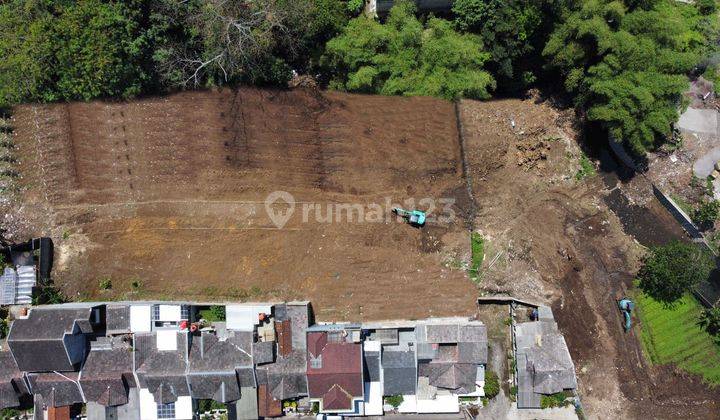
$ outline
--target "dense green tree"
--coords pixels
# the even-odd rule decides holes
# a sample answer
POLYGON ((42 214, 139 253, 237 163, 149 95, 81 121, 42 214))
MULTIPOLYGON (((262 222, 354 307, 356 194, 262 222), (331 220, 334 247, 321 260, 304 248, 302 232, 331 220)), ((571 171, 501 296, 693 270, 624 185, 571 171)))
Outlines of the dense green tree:
POLYGON ((720 307, 716 307, 714 308, 710 308, 704 309, 702 313, 698 322, 699 325, 706 330, 709 334, 718 339, 720 339, 720 307))
POLYGON ((98 0, 81 0, 74 2, 29 2, 17 0, 7 2, 0 5, 0 79, 0 103, 6 104, 24 101, 45 101, 94 98, 100 96, 128 97, 140 93, 149 78, 142 64, 145 53, 139 21, 143 17, 140 5, 135 2, 105 2, 98 0))
POLYGON ((671 135, 671 125, 677 121, 682 92, 687 86, 686 74, 698 63, 702 54, 708 50, 708 36, 713 37, 716 24, 701 16, 694 6, 667 0, 644 0, 633 1, 590 0, 578 3, 551 35, 543 52, 549 63, 550 71, 559 71, 564 78, 566 90, 574 95, 578 106, 587 111, 588 120, 600 122, 617 141, 623 141, 639 155, 663 142, 671 135))
POLYGON ((720 215, 720 202, 715 200, 701 202, 697 208, 693 211, 692 218, 695 223, 702 229, 709 229, 713 227, 715 222, 720 215))
POLYGON ((713 258, 707 253, 700 250, 696 245, 677 241, 673 241, 665 245, 652 248, 646 257, 642 267, 638 273, 639 286, 643 291, 656 300, 666 303, 671 304, 681 298, 686 293, 690 291, 701 281, 707 279, 714 266, 713 258))
POLYGON ((384 24, 363 16, 351 20, 341 35, 327 42, 325 62, 326 67, 335 71, 330 87, 344 90, 381 93, 387 95, 423 95, 443 97, 448 99, 465 97, 487 99, 495 85, 494 79, 483 67, 491 54, 482 51, 482 39, 475 34, 462 34, 455 31, 451 22, 431 16, 424 25, 414 16, 415 8, 413 3, 403 1, 395 4, 384 24))
POLYGON ((492 57, 487 66, 498 80, 498 90, 512 92, 524 89, 536 80, 537 74, 541 68, 542 58, 540 54, 550 32, 565 7, 564 0, 454 0, 452 9, 458 29, 478 34, 482 38, 483 44, 492 57))

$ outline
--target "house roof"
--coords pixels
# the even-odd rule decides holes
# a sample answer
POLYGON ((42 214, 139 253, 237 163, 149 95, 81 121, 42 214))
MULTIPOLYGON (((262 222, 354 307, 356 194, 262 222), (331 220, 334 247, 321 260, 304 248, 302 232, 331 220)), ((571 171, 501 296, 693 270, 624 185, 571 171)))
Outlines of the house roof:
POLYGON ((515 327, 518 365, 518 403, 521 408, 536 408, 540 400, 540 394, 552 394, 567 389, 573 389, 577 387, 574 366, 565 340, 554 321, 545 320, 532 322, 518 323, 515 327))
POLYGON ((106 330, 108 334, 118 334, 131 332, 130 325, 130 305, 108 305, 106 308, 106 330))
POLYGON ((276 399, 283 400, 295 398, 306 393, 307 387, 307 381, 306 376, 302 373, 296 373, 280 374, 268 373, 268 387, 272 396, 276 399))
POLYGON ((20 404, 19 397, 20 395, 28 393, 22 378, 22 374, 17 365, 10 352, 6 351, 0 351, 0 409, 15 407, 20 404))
POLYGON ((45 406, 48 407, 61 407, 84 402, 80 388, 77 382, 78 376, 78 372, 68 372, 63 374, 57 373, 46 373, 32 374, 28 375, 30 386, 33 394, 40 395, 45 406))
POLYGON ((282 415, 282 408, 281 401, 274 398, 269 391, 267 385, 263 384, 258 386, 258 414, 261 418, 268 417, 277 417, 282 415))
POLYGON ((429 384, 435 387, 451 390, 461 394, 474 392, 476 387, 477 365, 473 364, 449 363, 422 363, 418 365, 419 375, 429 378, 429 384))
POLYGON ((178 332, 176 338, 177 342, 174 350, 158 350, 156 346, 156 334, 136 334, 135 339, 135 363, 137 375, 140 385, 147 388, 154 395, 156 403, 167 403, 176 401, 178 396, 190 396, 185 375, 187 364, 187 338, 186 333, 178 332))
POLYGON ((352 407, 352 396, 343 388, 335 383, 325 394, 322 402, 324 410, 340 410, 347 409, 352 407))
POLYGON ((211 399, 221 403, 227 403, 240 399, 240 388, 235 370, 231 372, 194 374, 190 372, 187 376, 187 380, 190 387, 191 396, 196 399, 211 399))
MULTIPOLYGON (((340 387, 342 391, 355 398, 363 396, 362 358, 361 357, 362 347, 360 343, 338 342, 328 342, 327 332, 310 332, 308 336, 308 359, 307 374, 309 397, 324 399, 328 397, 333 398, 333 404, 337 406, 340 402, 335 388, 340 387), (327 394, 332 390, 333 394, 327 394)), ((352 409, 352 404, 342 407, 342 409, 352 409)))
POLYGON ((92 329, 89 322, 91 307, 81 309, 73 308, 35 308, 30 311, 28 318, 24 319, 16 319, 13 323, 8 338, 8 344, 19 367, 23 371, 33 372, 48 371, 71 371, 75 369, 68 356, 63 340, 65 335, 75 332, 91 333, 92 329))
POLYGON ((27 340, 62 340, 64 334, 72 333, 75 324, 77 323, 83 333, 88 333, 92 332, 89 322, 91 311, 91 307, 83 308, 47 308, 37 307, 32 309, 26 319, 21 318, 15 320, 8 341, 27 340))
POLYGON ((380 353, 377 351, 364 351, 365 369, 364 374, 366 382, 378 382, 381 380, 380 375, 380 353))
POLYGON ((467 321, 463 323, 448 321, 430 321, 425 326, 425 336, 423 341, 436 344, 447 343, 474 342, 482 342, 487 343, 487 333, 485 325, 477 321, 467 321))
POLYGON ((385 351, 382 356, 383 378, 384 393, 387 395, 405 395, 414 394, 417 377, 417 372, 414 352, 410 351, 385 351))
POLYGON ((194 336, 189 346, 189 371, 197 373, 202 372, 228 372, 233 373, 236 367, 252 366, 252 359, 250 353, 252 338, 252 332, 244 332, 228 331, 228 336, 222 341, 216 334, 204 332, 199 336, 194 336))
POLYGON ((80 378, 80 384, 84 393, 86 400, 96 402, 104 406, 114 406, 127 404, 129 388, 136 385, 132 373, 132 354, 130 347, 117 342, 117 346, 109 349, 94 349, 90 351, 83 366, 80 378))
POLYGON ((252 352, 253 360, 255 364, 261 364, 270 363, 275 360, 275 342, 269 341, 264 342, 256 342, 252 343, 252 352))

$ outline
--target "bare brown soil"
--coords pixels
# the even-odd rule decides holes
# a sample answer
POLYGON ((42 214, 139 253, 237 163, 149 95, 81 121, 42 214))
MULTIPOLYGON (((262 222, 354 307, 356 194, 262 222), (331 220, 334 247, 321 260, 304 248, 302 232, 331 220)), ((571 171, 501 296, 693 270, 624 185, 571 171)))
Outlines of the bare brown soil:
MULTIPOLYGON (((649 366, 643 356, 638 336, 623 333, 615 301, 625 293, 637 268, 642 249, 623 230, 620 221, 606 206, 603 199, 609 192, 598 176, 582 181, 575 180, 579 152, 567 114, 533 101, 504 100, 489 102, 464 101, 461 106, 469 168, 479 209, 475 224, 487 239, 483 276, 481 287, 487 291, 505 293, 551 304, 559 325, 565 336, 575 363, 586 415, 591 418, 715 418, 719 416, 720 389, 710 390, 697 378, 682 373, 669 366, 649 366), (535 160, 526 158, 528 150, 542 149, 545 157, 534 154, 535 160)), ((658 215, 659 220, 673 221, 665 215, 658 215)))
MULTIPOLYGON (((349 221, 347 209, 333 211, 342 222, 317 223, 314 209, 307 212, 308 223, 303 223, 302 203, 317 203, 324 219, 330 203, 378 204, 385 209, 411 198, 451 198, 467 204, 453 105, 430 98, 395 98, 327 93, 309 90, 275 91, 243 89, 188 93, 127 103, 103 102, 20 106, 13 116, 27 206, 36 215, 36 234, 52 234, 58 250, 55 280, 68 295, 90 299, 113 297, 140 298, 148 296, 193 299, 216 297, 251 299, 311 299, 320 319, 371 319, 472 313, 475 287, 462 271, 446 267, 447 258, 467 258, 468 236, 462 218, 448 223, 430 222, 425 230, 415 229, 392 217, 380 223, 349 221), (285 228, 278 230, 267 216, 263 200, 274 190, 288 191, 299 204, 285 228), (99 281, 108 277, 113 289, 99 292, 99 281)), ((456 206, 458 216, 466 212, 456 206)))
MULTIPOLYGON (((467 226, 473 225, 487 240, 480 282, 482 292, 503 293, 552 305, 576 365, 585 412, 591 418, 717 418, 720 390, 709 390, 698 381, 669 367, 647 366, 635 333, 623 334, 614 301, 625 293, 643 251, 605 204, 610 193, 598 176, 576 180, 580 153, 575 136, 574 116, 533 100, 463 101, 459 107, 465 144, 460 148, 453 104, 428 98, 392 98, 297 90, 285 92, 244 89, 237 91, 196 92, 126 103, 93 103, 19 107, 14 122, 24 190, 18 211, 33 224, 32 234, 51 234, 56 241, 56 281, 66 293, 84 298, 145 298, 311 299, 320 320, 402 318, 472 313, 477 290, 461 268, 470 259, 467 226), (385 197, 398 204, 409 198, 453 198, 454 222, 433 221, 420 231, 391 218, 382 223, 320 223, 310 211, 310 223, 302 223, 302 203, 381 204, 387 208, 385 197), (275 190, 289 191, 299 203, 289 223, 279 231, 267 216, 263 202, 275 190), (464 149, 473 200, 468 194, 461 164, 464 149), (112 290, 98 291, 99 280, 111 278, 112 290)), ((490 352, 502 360, 503 346, 490 352)))

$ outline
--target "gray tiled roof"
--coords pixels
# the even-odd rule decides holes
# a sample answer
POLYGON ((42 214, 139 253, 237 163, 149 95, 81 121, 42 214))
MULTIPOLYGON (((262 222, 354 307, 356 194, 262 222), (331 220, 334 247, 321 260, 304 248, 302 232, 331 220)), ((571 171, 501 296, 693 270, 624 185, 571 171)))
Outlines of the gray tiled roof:
POLYGON ((242 388, 250 387, 255 389, 257 386, 255 374, 253 367, 244 367, 236 369, 237 378, 239 383, 242 388))
POLYGON ((82 394, 79 386, 77 382, 78 377, 78 373, 74 372, 69 372, 65 374, 51 373, 31 374, 28 376, 32 393, 41 396, 44 404, 49 407, 51 406, 56 407, 65 406, 83 402, 82 394))
POLYGON ((457 344, 458 350, 458 362, 464 363, 487 364, 488 350, 487 342, 461 342, 457 344))
POLYGON ((208 373, 196 374, 190 373, 186 376, 190 387, 191 396, 196 399, 212 399, 221 403, 226 403, 240 399, 240 389, 236 374, 233 370, 231 373, 208 373))
POLYGON ((130 309, 129 305, 108 305, 106 308, 106 330, 108 334, 113 334, 130 333, 130 309))
POLYGON ((268 387, 272 396, 278 400, 282 400, 294 398, 307 394, 307 376, 303 373, 298 372, 294 373, 279 374, 271 373, 268 374, 268 387))
POLYGON ((86 400, 96 402, 105 406, 113 406, 126 404, 128 400, 128 393, 129 387, 135 386, 134 379, 132 375, 132 354, 130 347, 117 341, 115 348, 90 351, 83 366, 80 384, 83 390, 86 400))
POLYGON ((73 308, 64 309, 60 308, 47 309, 35 308, 31 310, 27 319, 16 319, 13 323, 8 338, 8 344, 21 370, 30 372, 51 371, 71 371, 76 368, 69 358, 63 342, 64 334, 71 334, 76 327, 81 332, 92 332, 89 322, 91 307, 81 309, 73 308))
POLYGON ((186 368, 187 342, 186 333, 177 333, 177 350, 171 351, 161 351, 156 348, 156 336, 152 334, 136 334, 135 339, 135 364, 138 378, 141 386, 146 387, 154 395, 156 403, 167 403, 176 401, 178 396, 190 396, 185 375, 186 368))
POLYGON ((452 390, 460 394, 474 392, 476 387, 477 366, 474 364, 450 363, 421 363, 419 366, 419 375, 429 378, 429 384, 435 387, 452 390))
POLYGON ((252 343, 252 350, 253 362, 256 364, 272 363, 275 359, 275 341, 267 341, 265 342, 258 342, 252 343))
POLYGON ((376 351, 364 351, 365 367, 365 376, 366 382, 380 382, 380 353, 376 351))
POLYGON ((250 350, 252 338, 252 332, 239 332, 229 331, 226 339, 220 340, 215 334, 204 332, 199 336, 192 337, 192 341, 189 347, 189 372, 234 372, 236 367, 248 366, 252 365, 250 350))
POLYGON ((478 323, 463 324, 448 322, 429 323, 425 326, 426 334, 425 341, 429 343, 448 343, 471 342, 483 342, 487 343, 487 338, 486 325, 478 323))
POLYGON ((19 396, 28 392, 22 379, 22 373, 18 370, 17 365, 9 351, 0 351, 0 409, 15 407, 19 405, 19 396))
POLYGON ((384 391, 385 395, 405 395, 414 394, 417 377, 417 372, 415 362, 415 354, 411 351, 384 351, 382 355, 383 381, 384 391))
POLYGON ((533 408, 539 407, 540 401, 540 394, 551 394, 559 392, 565 389, 575 389, 577 385, 573 363, 564 338, 557 328, 557 324, 552 321, 537 321, 516 324, 515 331, 516 335, 518 383, 518 407, 533 408))

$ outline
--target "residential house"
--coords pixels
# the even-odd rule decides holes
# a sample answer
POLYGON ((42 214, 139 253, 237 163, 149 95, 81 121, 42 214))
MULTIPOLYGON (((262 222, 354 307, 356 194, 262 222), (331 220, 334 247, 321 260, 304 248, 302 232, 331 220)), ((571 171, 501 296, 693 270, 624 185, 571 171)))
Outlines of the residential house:
POLYGON ((136 375, 140 389, 140 416, 142 420, 160 418, 193 419, 192 399, 185 374, 187 369, 189 340, 188 332, 170 329, 161 329, 150 333, 139 333, 134 336, 134 362, 136 375))
POLYGON ((265 417, 276 417, 283 414, 282 402, 286 400, 295 400, 308 395, 308 383, 306 373, 306 332, 312 317, 311 308, 308 302, 291 302, 274 305, 272 316, 275 332, 273 340, 269 341, 270 334, 258 334, 258 340, 267 340, 253 343, 253 355, 261 354, 254 358, 257 366, 259 415, 265 417), (272 343, 272 347, 268 347, 266 343, 272 343))
POLYGON ((139 397, 133 372, 133 356, 132 347, 129 339, 120 337, 103 337, 91 343, 91 349, 81 370, 79 380, 87 406, 88 417, 99 420, 120 418, 130 420, 139 420, 139 397))
POLYGON ((89 337, 93 335, 93 326, 100 322, 99 310, 91 307, 61 306, 50 306, 32 308, 27 317, 18 319, 13 322, 8 335, 8 345, 19 369, 28 372, 76 371, 84 359, 87 349, 89 337))
POLYGON ((18 407, 21 403, 21 399, 28 397, 30 393, 22 373, 18 368, 14 359, 9 351, 0 351, 0 410, 8 408, 18 407))
POLYGON ((361 414, 361 404, 364 399, 364 387, 361 333, 359 325, 345 324, 314 325, 307 329, 307 375, 309 398, 319 403, 319 410, 323 413, 361 414))
POLYGON ((541 408, 541 396, 577 389, 577 384, 574 366, 567 345, 563 336, 560 332, 549 307, 539 307, 537 321, 516 323, 514 327, 518 394, 517 399, 518 408, 541 408))

